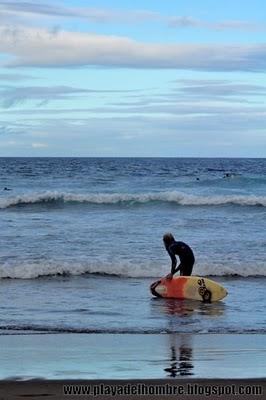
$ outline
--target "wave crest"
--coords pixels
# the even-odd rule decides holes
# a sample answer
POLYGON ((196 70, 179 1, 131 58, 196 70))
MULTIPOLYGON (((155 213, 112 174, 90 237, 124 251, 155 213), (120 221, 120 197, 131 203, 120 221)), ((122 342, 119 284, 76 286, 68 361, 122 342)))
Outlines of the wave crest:
MULTIPOLYGON (((6 262, 0 265, 0 279, 33 279, 41 277, 56 276, 75 276, 86 274, 106 276, 114 276, 122 278, 149 278, 154 279, 166 275, 169 269, 169 265, 164 265, 150 261, 134 262, 118 261, 115 263, 109 263, 98 261, 79 262, 63 261, 40 261, 38 262, 6 262)), ((243 277, 252 277, 257 276, 266 277, 266 272, 265 263, 261 262, 251 266, 248 264, 235 265, 201 264, 196 264, 193 270, 193 275, 202 276, 207 276, 230 277, 236 276, 243 277)))
POLYGON ((94 193, 80 194, 64 192, 50 191, 39 193, 34 193, 18 195, 0 199, 0 209, 5 209, 11 207, 32 205, 35 204, 74 204, 86 204, 105 205, 126 204, 130 205, 139 204, 143 204, 151 202, 157 202, 170 203, 183 206, 214 206, 225 205, 256 206, 266 206, 266 196, 244 195, 211 195, 207 196, 199 195, 193 195, 175 191, 139 193, 94 193))

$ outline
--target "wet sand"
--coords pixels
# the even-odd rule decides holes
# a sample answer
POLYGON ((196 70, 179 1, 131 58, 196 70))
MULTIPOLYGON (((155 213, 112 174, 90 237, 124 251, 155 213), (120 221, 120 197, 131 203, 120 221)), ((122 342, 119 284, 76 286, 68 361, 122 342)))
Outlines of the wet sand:
MULTIPOLYGON (((216 398, 203 391, 208 387, 216 387, 216 392, 227 386, 229 391, 234 389, 234 394, 227 393, 224 398, 252 399, 252 393, 237 395, 239 386, 261 386, 265 394, 266 376, 266 335, 249 334, 249 335, 218 334, 184 335, 163 333, 159 335, 137 334, 64 334, 6 335, 0 336, 0 354, 1 358, 0 373, 0 399, 16 399, 28 398, 41 399, 77 398, 77 394, 63 394, 63 385, 91 385, 100 384, 111 385, 115 388, 131 383, 135 385, 142 383, 153 385, 181 385, 186 392, 188 384, 198 384, 201 391, 189 396, 179 392, 178 398, 216 398)), ((87 398, 109 398, 134 399, 138 398, 155 399, 155 394, 144 393, 140 396, 123 392, 115 397, 110 392, 102 390, 96 397, 91 394, 85 394, 87 398)), ((163 396, 163 391, 158 398, 163 399, 177 398, 177 394, 163 396)), ((253 398, 264 398, 259 394, 253 398)))
POLYGON ((244 379, 266 377, 266 335, 260 334, 201 334, 197 335, 177 334, 165 334, 40 334, 28 335, 0 335, 0 379, 117 379, 163 379, 171 377, 216 378, 235 378, 244 379))

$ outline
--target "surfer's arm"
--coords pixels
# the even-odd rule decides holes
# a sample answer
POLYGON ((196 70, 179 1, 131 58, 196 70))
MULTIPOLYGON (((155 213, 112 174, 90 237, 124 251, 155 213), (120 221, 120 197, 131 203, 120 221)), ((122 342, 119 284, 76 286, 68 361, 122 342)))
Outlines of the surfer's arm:
POLYGON ((168 249, 168 253, 170 257, 172 262, 171 271, 171 275, 173 275, 177 272, 176 270, 177 260, 175 254, 170 250, 172 249, 168 249))
MULTIPOLYGON (((165 277, 168 279, 172 279, 174 274, 180 270, 180 265, 176 268, 172 265, 171 273, 170 273, 165 277)), ((175 263, 176 265, 176 262, 175 263)))
POLYGON ((171 280, 172 279, 174 274, 180 270, 180 265, 176 268, 172 266, 171 272, 166 276, 166 278, 171 280))
POLYGON ((174 274, 178 272, 180 270, 181 264, 176 268, 175 269, 173 273, 174 274))

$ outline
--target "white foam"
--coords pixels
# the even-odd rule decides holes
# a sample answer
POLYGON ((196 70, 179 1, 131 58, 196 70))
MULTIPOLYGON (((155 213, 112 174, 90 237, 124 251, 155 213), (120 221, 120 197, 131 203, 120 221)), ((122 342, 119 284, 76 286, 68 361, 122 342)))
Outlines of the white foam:
POLYGON ((78 203, 105 204, 133 203, 164 202, 187 206, 211 206, 232 204, 244 206, 266 206, 266 196, 244 195, 213 195, 203 196, 193 195, 175 191, 140 193, 93 193, 81 194, 53 191, 45 191, 47 192, 23 194, 0 199, 0 208, 3 209, 14 206, 21 205, 58 202, 67 203, 78 203))
MULTIPOLYGON (((51 261, 29 262, 6 262, 0 265, 0 278, 32 279, 44 276, 67 275, 81 275, 86 273, 90 274, 115 275, 122 277, 143 278, 153 277, 157 278, 166 275, 169 271, 169 265, 157 264, 151 261, 147 262, 142 261, 137 263, 132 262, 118 261, 115 263, 109 263, 97 261, 88 262, 51 261)), ((251 266, 243 264, 235 265, 196 264, 193 270, 193 275, 204 276, 225 276, 238 275, 243 277, 256 276, 266 276, 266 264, 261 262, 251 266)))
POLYGON ((159 271, 159 276, 164 272, 160 271, 153 267, 151 263, 147 263, 145 270, 141 264, 137 265, 139 266, 133 265, 129 262, 119 262, 115 264, 112 264, 104 262, 78 262, 76 263, 64 261, 47 261, 43 262, 23 262, 19 263, 9 262, 0 265, 0 278, 34 279, 42 276, 65 275, 81 275, 86 273, 108 275, 115 275, 125 277, 144 277, 157 276, 159 271))
POLYGON ((244 277, 259 276, 266 276, 266 263, 261 262, 245 264, 244 262, 237 262, 239 263, 223 264, 196 264, 193 270, 193 275, 206 276, 231 276, 236 275, 244 277))

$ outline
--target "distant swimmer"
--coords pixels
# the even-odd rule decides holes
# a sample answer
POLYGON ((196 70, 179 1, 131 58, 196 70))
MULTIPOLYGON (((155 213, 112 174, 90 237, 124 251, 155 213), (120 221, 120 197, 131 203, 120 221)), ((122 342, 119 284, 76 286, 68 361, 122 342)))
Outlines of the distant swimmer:
POLYGON ((225 173, 227 174, 224 174, 223 178, 230 178, 231 176, 231 174, 229 173, 225 173))
POLYGON ((195 260, 194 255, 192 250, 186 243, 179 241, 175 241, 175 239, 171 233, 166 233, 163 237, 163 241, 166 249, 172 261, 171 272, 167 276, 168 279, 172 279, 174 274, 179 271, 181 276, 190 276, 192 272, 193 267, 195 260), (177 268, 177 262, 176 255, 179 255, 180 263, 177 268))
POLYGON ((7 191, 11 191, 12 189, 6 187, 2 190, 7 191))
POLYGON ((224 178, 234 178, 236 175, 237 174, 231 173, 225 173, 223 177, 224 178))

